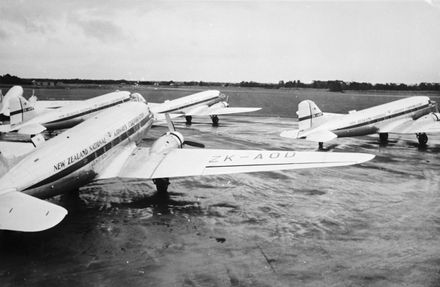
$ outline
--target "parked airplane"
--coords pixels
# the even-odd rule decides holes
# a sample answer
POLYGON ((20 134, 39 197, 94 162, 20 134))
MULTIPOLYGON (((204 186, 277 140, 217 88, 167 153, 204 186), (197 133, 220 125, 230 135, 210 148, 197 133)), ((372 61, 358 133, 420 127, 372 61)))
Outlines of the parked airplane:
POLYGON ((433 133, 440 132, 440 115, 437 111, 437 104, 425 96, 414 96, 358 111, 351 111, 347 114, 339 114, 323 113, 313 101, 309 100, 302 101, 298 105, 298 125, 299 129, 284 131, 280 135, 288 138, 303 139, 318 142, 321 150, 324 143, 338 137, 345 137, 360 136, 378 133, 381 142, 387 142, 389 133, 402 134, 416 134, 420 145, 425 146, 428 140, 426 133, 433 133))
POLYGON ((217 127, 219 120, 218 115, 232 114, 237 113, 243 113, 256 111, 262 109, 260 108, 230 107, 226 96, 219 91, 215 90, 208 90, 183 97, 173 100, 168 100, 161 104, 155 103, 149 103, 154 114, 160 114, 170 113, 177 114, 181 114, 185 116, 187 125, 191 125, 193 116, 210 116, 212 120, 213 125, 217 127))
POLYGON ((138 94, 132 94, 126 91, 118 91, 106 94, 83 101, 70 101, 66 102, 60 101, 37 101, 34 97, 30 102, 23 97, 23 88, 19 86, 13 86, 4 97, 1 103, 0 116, 1 125, 0 126, 0 132, 18 132, 18 134, 34 135, 40 133, 45 130, 52 130, 69 128, 81 122, 96 113, 102 110, 130 100, 135 98, 143 97, 138 94))
POLYGON ((143 101, 131 101, 106 110, 36 147, 34 151, 25 156, 5 174, 0 179, 0 229, 20 231, 41 231, 52 227, 60 222, 68 212, 64 208, 40 199, 67 192, 86 184, 92 180, 117 177, 151 179, 156 184, 158 191, 166 192, 171 177, 210 175, 230 173, 268 171, 287 169, 311 168, 350 165, 364 162, 373 159, 373 155, 357 153, 328 153, 280 151, 202 149, 181 149, 185 144, 200 146, 200 144, 186 141, 180 133, 176 132, 169 121, 170 131, 155 141, 151 148, 137 147, 136 144, 150 128, 153 123, 153 114, 143 101))

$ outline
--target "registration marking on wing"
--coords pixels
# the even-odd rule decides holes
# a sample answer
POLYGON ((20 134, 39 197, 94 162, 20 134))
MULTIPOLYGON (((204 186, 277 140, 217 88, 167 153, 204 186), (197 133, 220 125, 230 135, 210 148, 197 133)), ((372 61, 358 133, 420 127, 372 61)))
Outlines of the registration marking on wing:
POLYGON ((273 159, 287 159, 295 157, 295 152, 291 151, 288 151, 284 152, 275 152, 267 153, 260 152, 262 153, 257 153, 254 155, 249 154, 247 155, 230 154, 222 155, 213 155, 208 162, 209 163, 216 163, 233 162, 238 161, 241 159, 247 159, 251 161, 255 161, 255 162, 268 160, 273 159))

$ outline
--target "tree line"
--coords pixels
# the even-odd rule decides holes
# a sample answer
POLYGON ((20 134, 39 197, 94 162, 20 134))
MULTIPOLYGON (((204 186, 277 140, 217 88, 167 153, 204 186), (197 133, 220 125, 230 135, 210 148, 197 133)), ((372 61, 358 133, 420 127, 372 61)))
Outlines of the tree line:
POLYGON ((0 76, 0 84, 19 85, 38 85, 42 83, 51 83, 52 86, 62 86, 65 84, 103 85, 142 85, 165 86, 184 86, 229 87, 263 88, 270 89, 295 88, 303 88, 326 89, 335 92, 342 92, 345 90, 388 90, 397 91, 401 90, 426 91, 440 91, 440 83, 436 83, 422 82, 417 84, 391 83, 376 83, 374 84, 366 82, 347 82, 339 80, 322 81, 318 80, 308 83, 304 83, 299 80, 287 81, 280 81, 277 83, 263 83, 251 81, 242 81, 237 83, 221 82, 191 81, 131 81, 122 79, 118 80, 114 80, 106 79, 102 80, 88 79, 50 79, 46 78, 30 79, 24 79, 8 74, 0 76))

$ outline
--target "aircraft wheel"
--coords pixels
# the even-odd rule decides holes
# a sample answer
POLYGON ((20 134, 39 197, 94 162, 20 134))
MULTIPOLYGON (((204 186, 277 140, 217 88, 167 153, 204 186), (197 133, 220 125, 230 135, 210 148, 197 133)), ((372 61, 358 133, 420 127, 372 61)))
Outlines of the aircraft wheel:
POLYGON ((416 134, 420 147, 421 146, 426 146, 426 145, 428 141, 428 135, 427 137, 426 133, 420 133, 416 134))
POLYGON ((185 116, 186 121, 186 125, 191 125, 192 123, 192 116, 185 116))
POLYGON ((214 116, 211 116, 212 121, 212 125, 214 126, 218 126, 219 120, 218 116, 216 115, 212 115, 214 116))
POLYGON ((379 138, 381 143, 387 143, 388 141, 388 133, 379 133, 379 138))
POLYGON ((319 142, 319 150, 324 150, 323 146, 323 142, 319 142))
POLYGON ((158 179, 153 179, 153 182, 156 186, 158 192, 161 193, 166 193, 170 182, 168 178, 156 178, 158 179))

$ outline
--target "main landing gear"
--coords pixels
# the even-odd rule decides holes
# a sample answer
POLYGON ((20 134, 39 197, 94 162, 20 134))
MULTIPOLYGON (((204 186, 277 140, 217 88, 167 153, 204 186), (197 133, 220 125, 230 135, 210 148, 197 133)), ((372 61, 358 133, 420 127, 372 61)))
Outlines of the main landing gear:
POLYGON ((321 151, 325 150, 324 149, 323 146, 323 142, 319 142, 319 147, 317 148, 321 151))
POLYGON ((388 133, 379 133, 379 137, 381 145, 382 144, 387 144, 388 142, 388 133))
POLYGON ((219 119, 217 115, 212 115, 210 116, 212 121, 212 126, 217 127, 219 122, 219 119))
POLYGON ((169 187, 170 182, 168 178, 156 178, 158 179, 153 179, 153 182, 156 186, 158 192, 161 193, 167 193, 168 185, 169 187))
POLYGON ((418 146, 425 147, 428 141, 428 135, 427 137, 426 133, 417 133, 416 136, 418 140, 419 144, 420 145, 418 146))
MULTIPOLYGON (((217 127, 219 123, 219 119, 217 115, 212 115, 210 116, 212 121, 212 126, 217 127)), ((192 116, 185 116, 186 121, 186 125, 188 126, 192 124, 192 116)))

